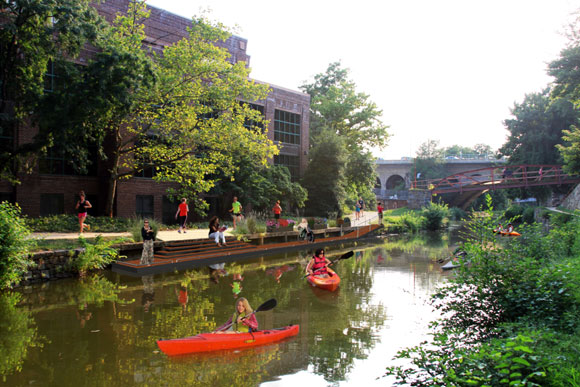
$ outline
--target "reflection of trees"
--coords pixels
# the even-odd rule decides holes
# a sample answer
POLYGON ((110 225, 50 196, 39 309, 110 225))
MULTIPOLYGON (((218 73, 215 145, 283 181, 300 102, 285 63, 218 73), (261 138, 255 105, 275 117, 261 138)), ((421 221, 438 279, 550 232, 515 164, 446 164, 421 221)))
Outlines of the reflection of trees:
POLYGON ((38 343, 37 328, 33 319, 29 311, 16 306, 20 299, 20 295, 16 293, 5 293, 0 295, 0 376, 5 376, 15 371, 20 371, 22 364, 28 353, 28 348, 38 343))
POLYGON ((335 268, 341 277, 341 288, 340 299, 336 306, 325 314, 326 318, 316 318, 308 321, 308 330, 313 333, 309 340, 309 361, 314 367, 315 372, 324 376, 327 381, 342 381, 352 368, 355 359, 365 359, 376 342, 375 334, 384 323, 386 315, 383 305, 372 305, 368 303, 370 297, 369 292, 373 285, 372 272, 373 268, 372 259, 376 256, 370 251, 364 251, 361 259, 352 258, 347 261, 343 261, 335 268))

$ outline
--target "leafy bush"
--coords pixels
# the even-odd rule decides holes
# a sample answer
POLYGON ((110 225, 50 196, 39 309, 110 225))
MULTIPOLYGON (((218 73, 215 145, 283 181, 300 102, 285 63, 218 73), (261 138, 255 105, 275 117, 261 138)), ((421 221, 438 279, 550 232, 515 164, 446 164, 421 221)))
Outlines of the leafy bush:
POLYGON ((524 210, 523 206, 517 205, 511 205, 504 213, 504 217, 509 221, 515 223, 520 223, 524 210))
MULTIPOLYGON (((26 222, 30 228, 36 232, 78 232, 79 230, 78 217, 75 215, 63 214, 44 217, 34 218, 27 218, 26 222)), ((91 231, 100 232, 125 232, 128 230, 131 220, 127 218, 95 217, 88 215, 85 222, 91 225, 91 231)))
POLYGON ((390 367, 387 372, 398 377, 400 383, 417 386, 448 385, 460 386, 467 385, 481 386, 485 385, 556 386, 578 385, 580 362, 577 334, 580 330, 580 263, 575 256, 576 246, 580 244, 580 220, 542 234, 541 224, 524 225, 520 238, 502 239, 503 246, 496 245, 498 238, 491 233, 495 220, 490 206, 484 215, 473 216, 468 224, 467 240, 462 246, 471 264, 459 267, 449 283, 435 293, 432 299, 433 305, 443 318, 432 323, 434 341, 398 352, 397 358, 411 359, 411 366, 390 367))
POLYGON ((459 221, 467 218, 467 212, 462 209, 458 207, 453 207, 449 209, 449 215, 452 220, 459 221))
MULTIPOLYGON (((144 224, 143 219, 139 218, 132 218, 128 227, 128 231, 132 236, 133 240, 137 242, 142 241, 142 237, 141 232, 144 224)), ((150 227, 153 229, 154 234, 154 238, 156 238, 158 232, 160 227, 160 223, 153 219, 148 219, 150 227)))
POLYGON ((388 232, 397 233, 408 232, 415 233, 421 230, 424 226, 425 218, 421 216, 417 213, 410 211, 408 211, 397 217, 386 217, 385 219, 387 223, 386 228, 388 232))
POLYGON ((87 242, 84 237, 79 237, 79 241, 84 249, 72 263, 73 268, 83 275, 89 270, 102 269, 116 260, 119 256, 119 252, 112 245, 120 243, 125 239, 105 240, 102 237, 98 236, 93 243, 87 242))
POLYGON ((20 216, 21 210, 18 205, 13 205, 8 202, 1 202, 0 208, 0 289, 8 288, 20 281, 21 277, 33 263, 29 257, 30 252, 36 243, 33 239, 28 238, 31 232, 27 226, 25 220, 20 216))
POLYGON ((534 208, 532 207, 526 207, 524 211, 523 212, 522 218, 523 222, 530 224, 534 223, 535 220, 534 215, 534 208))
POLYGON ((449 210, 447 205, 445 204, 430 203, 429 206, 425 207, 422 212, 422 215, 425 219, 424 225, 427 230, 431 231, 435 231, 440 229, 445 225, 445 221, 449 214, 449 210))

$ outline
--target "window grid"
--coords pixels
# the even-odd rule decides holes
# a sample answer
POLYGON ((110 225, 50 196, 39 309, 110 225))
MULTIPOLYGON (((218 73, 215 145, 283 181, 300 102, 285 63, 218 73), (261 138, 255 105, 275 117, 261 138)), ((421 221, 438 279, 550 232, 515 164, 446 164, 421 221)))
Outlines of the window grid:
POLYGON ((154 217, 154 199, 153 195, 136 195, 136 214, 138 217, 150 219, 154 217))
POLYGON ((67 160, 63 151, 58 149, 57 147, 52 147, 48 149, 47 154, 39 159, 39 171, 41 174, 60 175, 74 175, 97 176, 97 168, 95 160, 97 159, 97 152, 95 147, 90 147, 89 151, 90 153, 89 159, 94 161, 88 166, 88 170, 86 174, 82 174, 76 171, 72 165, 67 160))
POLYGON ((291 180, 294 182, 298 180, 300 176, 299 177, 300 169, 300 163, 299 156, 283 155, 275 155, 274 158, 274 165, 281 165, 287 167, 289 171, 291 176, 291 180))
POLYGON ((279 110, 275 110, 274 131, 274 140, 285 143, 296 144, 301 144, 300 134, 301 130, 301 116, 297 114, 279 110))
POLYGON ((51 59, 47 64, 47 69, 44 75, 44 91, 47 92, 53 92, 55 89, 55 84, 56 76, 54 68, 54 63, 51 59))
MULTIPOLYGON (((248 119, 246 119, 244 123, 244 127, 249 130, 253 130, 257 127, 258 128, 260 128, 260 132, 264 133, 264 122, 259 122, 254 120, 248 119)), ((249 107, 252 109, 256 110, 261 114, 263 119, 265 118, 264 113, 264 106, 251 103, 248 103, 249 107)))

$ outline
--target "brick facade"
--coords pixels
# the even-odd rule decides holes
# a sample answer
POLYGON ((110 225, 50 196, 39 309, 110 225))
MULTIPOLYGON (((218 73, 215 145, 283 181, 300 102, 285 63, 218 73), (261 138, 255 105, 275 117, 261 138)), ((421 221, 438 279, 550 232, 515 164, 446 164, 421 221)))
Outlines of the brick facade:
MULTIPOLYGON (((71 176, 40 174, 38 165, 34 166, 32 174, 20 176, 21 184, 15 185, 0 180, 0 200, 8 199, 19 203, 26 215, 34 217, 39 216, 45 212, 49 202, 58 207, 62 204, 62 213, 75 213, 74 207, 79 190, 84 190, 95 208, 90 211, 90 215, 103 215, 108 182, 106 178, 106 164, 98 163, 96 176, 71 176)), ((270 85, 271 91, 266 100, 252 102, 263 107, 266 119, 269 120, 268 137, 274 141, 274 120, 276 110, 292 113, 300 116, 300 144, 291 144, 281 143, 281 154, 293 157, 299 163, 299 174, 302 175, 307 165, 307 156, 309 145, 309 116, 310 96, 300 92, 270 85)), ((118 182, 115 209, 116 215, 122 217, 135 216, 137 208, 137 195, 153 196, 153 212, 155 218, 161 220, 169 216, 169 205, 163 199, 170 184, 156 182, 151 179, 141 178, 133 178, 118 182)), ((145 22, 145 30, 147 37, 143 43, 160 52, 166 46, 174 43, 187 36, 187 28, 192 20, 150 6, 151 15, 145 22)), ((249 67, 250 56, 246 52, 247 40, 236 36, 232 36, 220 45, 230 52, 232 62, 245 61, 249 67)), ((110 23, 114 18, 116 13, 127 11, 128 0, 106 0, 94 6, 110 23)), ((35 128, 26 128, 17 134, 15 141, 19 144, 30 142, 35 134, 35 128)), ((90 47, 85 47, 77 63, 86 63, 95 51, 90 47)))

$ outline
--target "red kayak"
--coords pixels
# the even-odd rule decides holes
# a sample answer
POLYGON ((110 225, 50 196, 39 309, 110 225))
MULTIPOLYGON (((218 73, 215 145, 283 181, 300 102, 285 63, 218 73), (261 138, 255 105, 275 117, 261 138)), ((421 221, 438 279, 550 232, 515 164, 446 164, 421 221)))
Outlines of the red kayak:
POLYGON ((319 277, 315 275, 309 275, 307 278, 308 282, 313 286, 326 290, 331 291, 335 291, 338 287, 340 283, 340 278, 331 268, 327 268, 329 275, 328 277, 319 277))
POLYGON ((269 344, 299 334, 299 325, 293 325, 282 328, 267 330, 262 330, 250 333, 225 333, 221 334, 213 333, 205 333, 189 337, 177 339, 158 340, 157 343, 162 352, 170 356, 194 353, 246 348, 269 344))

